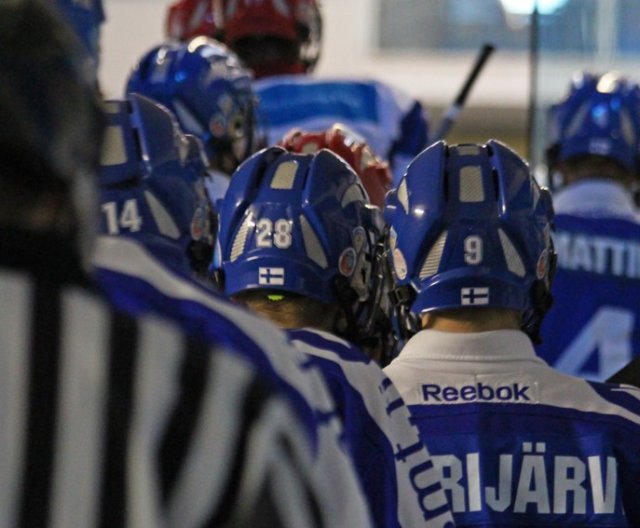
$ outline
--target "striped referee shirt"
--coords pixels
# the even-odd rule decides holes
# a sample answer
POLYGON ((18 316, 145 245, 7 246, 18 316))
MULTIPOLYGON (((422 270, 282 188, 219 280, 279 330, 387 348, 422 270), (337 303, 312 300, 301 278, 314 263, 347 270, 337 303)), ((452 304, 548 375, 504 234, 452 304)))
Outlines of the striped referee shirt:
POLYGON ((98 239, 94 260, 98 282, 118 308, 133 314, 156 313, 169 317, 192 335, 207 341, 224 340, 234 352, 258 367, 262 376, 268 377, 286 394, 315 449, 313 480, 319 492, 323 521, 330 526, 346 526, 363 527, 371 525, 370 514, 353 465, 342 446, 343 431, 334 402, 317 369, 305 367, 306 358, 289 343, 285 335, 264 319, 255 316, 168 268, 140 244, 126 237, 114 236, 102 236, 98 239))
POLYGON ((309 481, 311 453, 287 403, 257 378, 249 364, 221 349, 213 350, 185 338, 168 323, 157 319, 136 320, 114 311, 92 292, 77 265, 70 247, 56 236, 0 230, 0 527, 99 527, 310 526, 322 526, 313 486, 309 481))

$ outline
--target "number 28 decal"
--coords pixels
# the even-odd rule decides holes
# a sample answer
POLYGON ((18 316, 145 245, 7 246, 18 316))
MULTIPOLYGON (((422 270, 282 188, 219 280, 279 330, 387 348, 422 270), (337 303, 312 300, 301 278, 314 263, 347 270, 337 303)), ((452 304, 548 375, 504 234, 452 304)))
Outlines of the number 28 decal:
POLYGON ((263 218, 256 222, 256 244, 258 247, 267 248, 274 246, 280 249, 286 249, 290 247, 292 243, 292 222, 283 218, 278 219, 273 223, 271 219, 263 218))

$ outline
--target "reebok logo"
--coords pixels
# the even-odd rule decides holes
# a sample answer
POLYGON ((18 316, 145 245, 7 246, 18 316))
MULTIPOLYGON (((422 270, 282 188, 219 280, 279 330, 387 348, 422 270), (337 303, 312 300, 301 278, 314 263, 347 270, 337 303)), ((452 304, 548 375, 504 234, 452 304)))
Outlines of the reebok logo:
POLYGON ((423 400, 429 403, 459 403, 480 401, 481 402, 512 402, 523 403, 532 402, 530 391, 530 386, 519 383, 514 383, 494 386, 479 382, 472 385, 464 385, 459 387, 453 386, 443 386, 436 384, 422 384, 423 400))

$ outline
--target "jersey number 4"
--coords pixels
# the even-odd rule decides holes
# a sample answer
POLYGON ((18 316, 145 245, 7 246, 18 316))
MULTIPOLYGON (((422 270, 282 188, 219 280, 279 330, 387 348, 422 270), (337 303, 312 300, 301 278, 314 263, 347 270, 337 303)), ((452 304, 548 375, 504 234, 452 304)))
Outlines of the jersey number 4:
POLYGON ((616 307, 606 306, 600 308, 592 317, 563 352, 554 365, 557 369, 568 374, 588 377, 592 379, 604 380, 627 364, 632 359, 632 334, 635 322, 634 313, 629 310, 616 307), (588 372, 584 367, 596 349, 599 353, 599 364, 597 372, 588 372))

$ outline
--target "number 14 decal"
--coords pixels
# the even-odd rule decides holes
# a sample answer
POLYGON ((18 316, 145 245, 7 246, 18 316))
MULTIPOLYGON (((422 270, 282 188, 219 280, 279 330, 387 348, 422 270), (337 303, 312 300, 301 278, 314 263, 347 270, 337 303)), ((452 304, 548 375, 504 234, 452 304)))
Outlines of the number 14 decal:
POLYGON ((129 199, 124 202, 121 213, 118 216, 117 201, 102 203, 102 210, 105 215, 108 234, 113 235, 119 234, 121 230, 126 230, 132 232, 138 232, 141 228, 143 220, 139 213, 136 199, 129 199))

